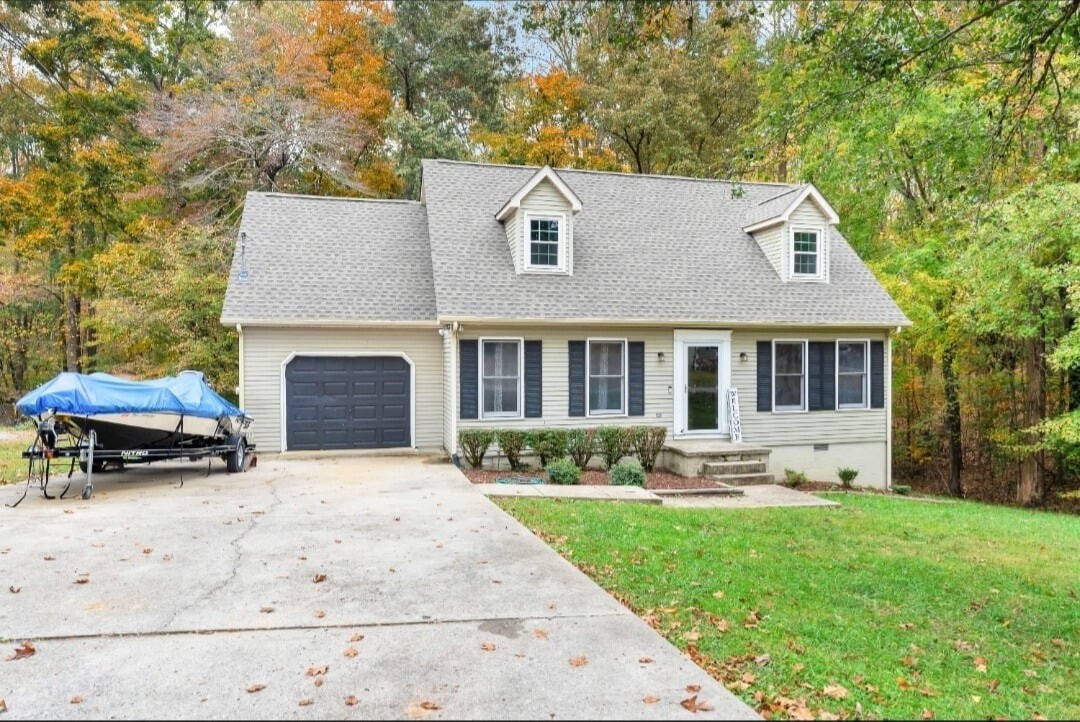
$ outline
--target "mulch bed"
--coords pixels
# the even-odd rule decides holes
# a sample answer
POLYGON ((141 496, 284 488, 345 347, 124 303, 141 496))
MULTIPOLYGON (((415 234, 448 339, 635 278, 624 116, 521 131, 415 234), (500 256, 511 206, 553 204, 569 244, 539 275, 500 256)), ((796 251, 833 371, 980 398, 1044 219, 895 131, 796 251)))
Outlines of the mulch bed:
MULTIPOLYGON (((646 473, 645 489, 688 489, 719 488, 723 485, 706 477, 686 477, 659 470, 646 473)), ((516 472, 505 470, 500 471, 463 468, 463 473, 472 483, 483 484, 495 484, 498 477, 510 477, 517 476, 542 478, 543 483, 549 483, 546 473, 539 470, 516 472)), ((610 485, 606 471, 590 469, 583 471, 578 485, 610 485)))

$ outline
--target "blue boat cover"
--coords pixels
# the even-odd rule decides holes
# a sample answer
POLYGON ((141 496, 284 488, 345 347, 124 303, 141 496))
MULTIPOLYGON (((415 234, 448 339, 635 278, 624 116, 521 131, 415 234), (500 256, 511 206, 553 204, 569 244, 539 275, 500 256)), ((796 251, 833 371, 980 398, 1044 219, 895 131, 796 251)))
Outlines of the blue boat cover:
POLYGON ((54 413, 81 416, 116 413, 169 413, 208 418, 219 418, 223 416, 243 416, 244 412, 211 389, 200 371, 182 371, 178 375, 143 381, 126 380, 103 372, 88 374, 63 372, 17 401, 15 407, 22 414, 41 419, 45 414, 54 413))

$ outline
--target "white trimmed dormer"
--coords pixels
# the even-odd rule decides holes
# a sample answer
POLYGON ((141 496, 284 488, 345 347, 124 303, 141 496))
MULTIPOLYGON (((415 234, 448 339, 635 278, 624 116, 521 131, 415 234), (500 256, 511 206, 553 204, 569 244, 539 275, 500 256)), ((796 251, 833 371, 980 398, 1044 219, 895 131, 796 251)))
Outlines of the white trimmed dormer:
POLYGON ((516 273, 558 274, 571 275, 573 268, 573 218, 581 209, 581 203, 577 196, 550 166, 545 166, 532 176, 496 214, 496 220, 503 222, 516 273))
POLYGON ((743 229, 755 239, 783 282, 829 282, 829 259, 830 243, 834 228, 839 220, 837 213, 811 183, 791 189, 751 207, 747 213, 743 229))

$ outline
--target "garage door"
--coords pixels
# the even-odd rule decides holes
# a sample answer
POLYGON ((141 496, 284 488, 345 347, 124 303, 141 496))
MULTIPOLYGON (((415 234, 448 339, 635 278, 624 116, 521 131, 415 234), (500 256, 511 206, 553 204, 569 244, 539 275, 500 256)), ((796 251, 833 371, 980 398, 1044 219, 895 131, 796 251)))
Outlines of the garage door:
POLYGON ((289 450, 372 449, 411 446, 410 365, 401 357, 337 357, 297 356, 285 368, 286 444, 289 450))

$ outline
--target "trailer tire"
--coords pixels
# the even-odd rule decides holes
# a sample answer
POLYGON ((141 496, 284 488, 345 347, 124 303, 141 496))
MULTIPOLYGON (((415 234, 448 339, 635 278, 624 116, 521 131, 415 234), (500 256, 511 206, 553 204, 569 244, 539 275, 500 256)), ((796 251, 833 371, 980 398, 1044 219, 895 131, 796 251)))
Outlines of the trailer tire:
POLYGON ((243 471, 246 452, 246 445, 244 437, 240 435, 229 437, 229 443, 232 448, 226 455, 225 461, 228 473, 237 473, 243 471))

